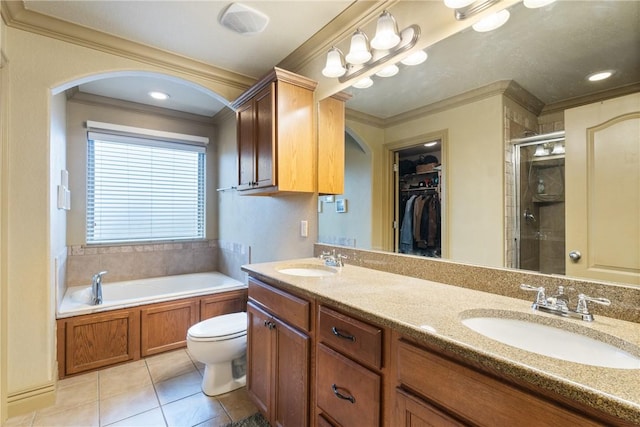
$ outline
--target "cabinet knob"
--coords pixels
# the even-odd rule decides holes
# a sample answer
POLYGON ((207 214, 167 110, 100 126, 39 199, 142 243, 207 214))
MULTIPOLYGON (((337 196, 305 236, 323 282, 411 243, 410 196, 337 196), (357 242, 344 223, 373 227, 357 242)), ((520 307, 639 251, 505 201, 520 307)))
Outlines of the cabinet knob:
POLYGON ((338 386, 337 388, 336 384, 332 384, 332 390, 334 394, 334 395, 340 399, 350 401, 353 405, 355 402, 355 397, 348 395, 343 394, 338 391, 338 386))
POLYGON ((569 257, 574 263, 579 261, 581 259, 581 255, 580 251, 574 250, 569 253, 569 257))
POLYGON ((271 330, 275 328, 276 326, 276 324, 274 322, 267 320, 264 321, 264 326, 271 330))

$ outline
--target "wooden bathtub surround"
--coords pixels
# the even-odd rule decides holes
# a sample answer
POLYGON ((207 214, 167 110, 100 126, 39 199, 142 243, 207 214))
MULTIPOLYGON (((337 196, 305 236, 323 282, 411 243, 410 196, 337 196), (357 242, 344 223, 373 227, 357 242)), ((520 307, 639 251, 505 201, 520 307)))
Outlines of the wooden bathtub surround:
POLYGON ((186 346, 186 336, 188 328, 199 321, 212 317, 246 310, 247 290, 237 290, 170 301, 65 318, 57 320, 57 340, 58 374, 59 378, 133 360, 186 346))

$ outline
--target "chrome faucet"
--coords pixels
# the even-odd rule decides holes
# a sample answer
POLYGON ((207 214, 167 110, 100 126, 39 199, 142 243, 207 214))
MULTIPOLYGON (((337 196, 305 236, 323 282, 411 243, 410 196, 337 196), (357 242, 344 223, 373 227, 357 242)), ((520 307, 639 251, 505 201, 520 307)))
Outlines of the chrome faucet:
POLYGON ((326 266, 341 267, 344 265, 343 260, 347 258, 346 256, 340 254, 336 254, 336 250, 333 248, 332 252, 325 252, 324 250, 320 256, 326 266))
POLYGON ((556 294, 550 297, 546 297, 546 292, 544 287, 536 287, 522 283, 519 288, 526 291, 532 291, 536 292, 536 298, 532 305, 532 309, 567 317, 578 318, 590 322, 594 320, 593 316, 590 312, 588 306, 588 302, 592 302, 607 306, 611 304, 611 301, 605 298, 594 298, 581 293, 578 296, 578 300, 575 311, 569 308, 569 298, 564 292, 564 286, 559 286, 556 294))
POLYGON ((106 271, 102 271, 92 276, 92 299, 91 301, 92 305, 97 305, 102 304, 102 276, 108 272, 106 271))

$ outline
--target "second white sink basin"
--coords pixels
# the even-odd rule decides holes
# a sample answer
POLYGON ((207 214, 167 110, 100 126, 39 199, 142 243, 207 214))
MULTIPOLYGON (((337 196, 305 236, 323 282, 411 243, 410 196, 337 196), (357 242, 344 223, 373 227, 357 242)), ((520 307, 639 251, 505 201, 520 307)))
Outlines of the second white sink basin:
MULTIPOLYGON (((469 317, 461 320, 465 326, 489 338, 520 349, 563 360, 587 365, 623 369, 640 369, 640 357, 614 345, 582 334, 531 321, 511 318, 495 317, 469 317)), ((628 346, 635 347, 628 342, 628 346)), ((603 339, 607 334, 602 334, 603 339)))
POLYGON ((279 273, 296 276, 309 277, 317 277, 330 276, 336 273, 338 271, 336 269, 331 267, 319 265, 313 265, 288 265, 276 269, 279 273))

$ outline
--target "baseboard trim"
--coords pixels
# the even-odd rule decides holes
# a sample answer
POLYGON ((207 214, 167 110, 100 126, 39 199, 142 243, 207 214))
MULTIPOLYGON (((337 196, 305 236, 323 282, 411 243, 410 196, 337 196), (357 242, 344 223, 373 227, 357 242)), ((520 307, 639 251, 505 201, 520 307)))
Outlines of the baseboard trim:
POLYGON ((25 414, 55 404, 55 383, 51 383, 7 395, 7 414, 9 418, 25 414))

